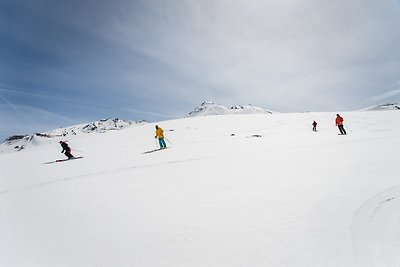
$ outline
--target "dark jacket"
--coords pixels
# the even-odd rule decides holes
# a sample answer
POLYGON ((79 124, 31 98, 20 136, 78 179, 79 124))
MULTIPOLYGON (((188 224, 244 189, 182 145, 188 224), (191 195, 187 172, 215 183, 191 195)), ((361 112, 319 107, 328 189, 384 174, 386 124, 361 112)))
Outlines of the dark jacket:
POLYGON ((64 153, 65 151, 69 151, 67 152, 71 151, 71 149, 66 142, 62 142, 61 145, 63 149, 61 153, 64 153))

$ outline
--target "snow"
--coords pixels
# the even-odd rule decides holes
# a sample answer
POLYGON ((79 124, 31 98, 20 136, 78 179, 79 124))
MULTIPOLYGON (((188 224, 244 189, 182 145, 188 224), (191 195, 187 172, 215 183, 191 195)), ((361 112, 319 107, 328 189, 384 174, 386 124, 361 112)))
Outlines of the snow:
POLYGON ((371 106, 360 110, 361 111, 378 111, 395 110, 400 110, 400 106, 396 103, 386 103, 388 104, 383 104, 371 106))
POLYGON ((43 133, 37 133, 30 135, 18 135, 7 138, 0 146, 0 153, 6 153, 18 151, 36 146, 40 146, 44 144, 50 144, 55 142, 51 139, 57 138, 57 142, 66 138, 72 135, 90 134, 97 133, 104 133, 109 131, 122 130, 131 127, 148 123, 147 121, 136 121, 138 122, 121 120, 117 118, 112 119, 108 119, 96 121, 90 123, 80 124, 64 128, 55 129, 49 132, 43 133))
POLYGON ((208 116, 213 115, 217 115, 240 114, 271 114, 272 112, 268 110, 250 105, 235 105, 228 108, 227 107, 220 104, 217 104, 211 101, 204 101, 200 106, 196 107, 193 111, 189 112, 188 117, 208 116))
POLYGON ((56 139, 15 153, 0 154, 0 266, 300 266, 400 266, 400 196, 398 151, 400 147, 400 112, 394 111, 342 112, 348 136, 339 136, 334 122, 337 113, 309 113, 209 116, 180 119, 140 125, 120 131, 111 131, 100 134, 68 136, 68 142, 74 155, 85 157, 82 159, 51 164, 42 163, 65 157, 56 139), (154 137, 155 123, 163 128, 170 149, 143 154, 157 147, 154 137), (311 131, 313 119, 318 122, 318 132, 311 131))

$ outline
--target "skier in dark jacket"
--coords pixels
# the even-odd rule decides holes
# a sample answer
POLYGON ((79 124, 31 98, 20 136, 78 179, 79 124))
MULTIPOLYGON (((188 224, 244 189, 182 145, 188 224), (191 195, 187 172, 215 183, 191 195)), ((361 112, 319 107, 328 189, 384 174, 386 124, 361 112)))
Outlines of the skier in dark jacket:
POLYGON ((313 128, 313 131, 317 132, 315 131, 317 131, 316 126, 317 126, 317 122, 314 120, 312 124, 313 128))
POLYGON ((75 158, 74 157, 71 153, 71 149, 65 141, 61 141, 58 143, 60 143, 63 149, 61 152, 62 153, 64 153, 68 158, 69 159, 75 158))

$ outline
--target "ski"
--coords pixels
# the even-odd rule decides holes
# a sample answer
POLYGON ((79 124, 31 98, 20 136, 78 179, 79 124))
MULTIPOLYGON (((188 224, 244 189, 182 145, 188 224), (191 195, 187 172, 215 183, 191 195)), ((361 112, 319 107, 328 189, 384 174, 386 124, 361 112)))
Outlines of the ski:
POLYGON ((84 157, 75 157, 68 159, 64 159, 56 160, 56 162, 62 162, 71 160, 80 159, 84 157))
POLYGON ((82 157, 76 157, 68 159, 57 159, 57 160, 44 163, 42 164, 50 164, 59 162, 63 162, 77 159, 81 159, 84 157, 80 156, 82 157))
POLYGON ((146 154, 155 152, 163 150, 170 148, 168 147, 164 148, 160 148, 148 151, 143 152, 142 154, 146 154))

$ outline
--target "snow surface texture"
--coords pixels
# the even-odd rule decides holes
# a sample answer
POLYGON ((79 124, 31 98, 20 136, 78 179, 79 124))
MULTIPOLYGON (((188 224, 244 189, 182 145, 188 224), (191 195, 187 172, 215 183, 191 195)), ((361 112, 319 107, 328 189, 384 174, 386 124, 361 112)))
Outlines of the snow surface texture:
POLYGON ((32 135, 19 135, 10 137, 5 140, 0 146, 0 153, 9 152, 20 151, 27 148, 44 144, 50 144, 55 142, 50 139, 56 138, 57 140, 61 140, 72 135, 77 135, 91 133, 104 133, 108 131, 125 129, 133 125, 141 125, 149 122, 145 121, 141 121, 135 122, 122 120, 117 118, 112 119, 108 119, 92 122, 88 124, 82 124, 71 126, 70 127, 57 129, 46 133, 36 133, 32 135))
POLYGON ((153 123, 100 134, 73 135, 68 137, 73 154, 84 159, 51 164, 42 163, 65 157, 55 139, 50 139, 50 143, 17 152, 0 155, 0 266, 223 266, 294 266, 299 267, 324 266, 400 266, 400 167, 398 154, 400 146, 400 113, 396 111, 342 112, 348 134, 340 137, 334 123, 336 113, 317 113, 208 116, 167 121, 157 123, 165 132, 169 149, 148 153, 143 153, 157 148, 153 123), (312 132, 312 120, 318 121, 318 132, 312 132))

